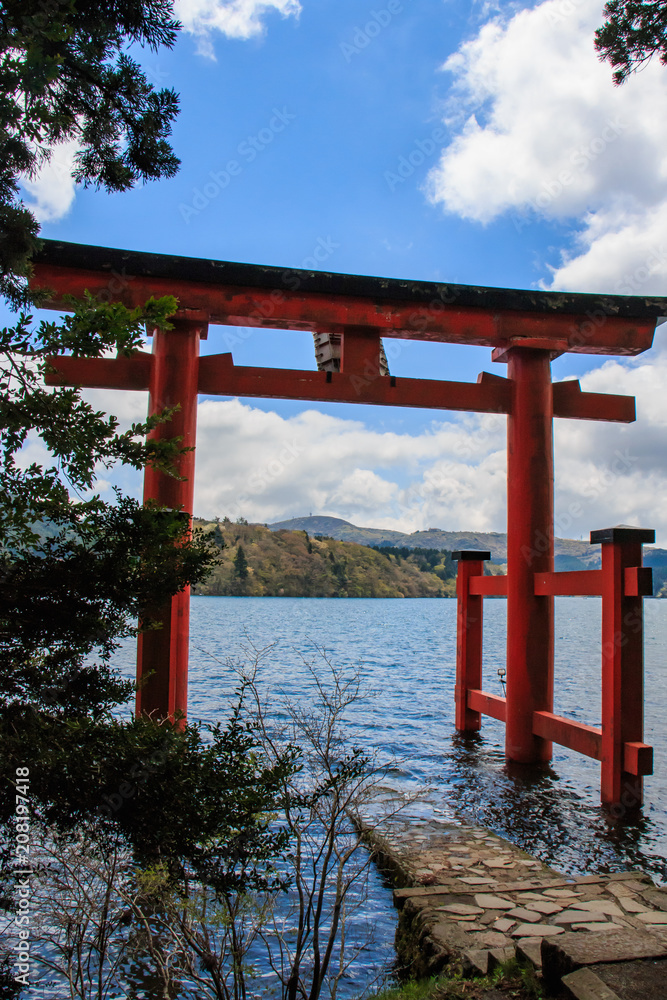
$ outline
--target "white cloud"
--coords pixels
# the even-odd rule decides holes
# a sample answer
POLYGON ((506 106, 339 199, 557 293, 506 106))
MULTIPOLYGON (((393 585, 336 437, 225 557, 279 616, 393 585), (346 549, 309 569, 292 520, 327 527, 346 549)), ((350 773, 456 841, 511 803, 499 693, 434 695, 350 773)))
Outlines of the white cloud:
POLYGON ((23 178, 21 182, 24 189, 32 200, 26 202, 27 207, 32 211, 40 223, 55 222, 66 216, 75 199, 76 187, 72 175, 74 159, 79 147, 75 140, 58 145, 53 151, 50 160, 45 163, 33 179, 23 178))
MULTIPOLYGON (((467 461, 478 461, 466 442, 468 432, 464 426, 444 421, 416 435, 379 431, 368 428, 361 421, 337 418, 310 409, 288 419, 237 401, 208 401, 199 405, 198 453, 195 507, 199 512, 270 521, 312 512, 333 514, 362 524, 378 524, 414 531, 430 518, 450 517, 446 492, 451 476, 467 470, 467 461), (224 454, 224 471, 220 467, 220 454, 224 454)), ((467 518, 478 516, 467 509, 467 518)))
POLYGON ((386 480, 371 470, 357 468, 345 477, 340 483, 330 498, 329 503, 340 509, 352 509, 360 511, 365 510, 366 516, 371 515, 379 508, 386 507, 398 492, 397 485, 386 480))
POLYGON ((562 0, 547 0, 537 6, 489 21, 444 64, 455 79, 448 123, 457 133, 428 178, 429 198, 462 217, 484 223, 510 211, 520 232, 536 217, 584 224, 576 235, 574 251, 553 269, 550 286, 575 290, 620 291, 627 278, 651 265, 649 280, 629 290, 664 293, 667 289, 667 259, 664 222, 667 218, 667 133, 656 110, 667 103, 667 72, 655 61, 621 87, 612 86, 610 65, 599 61, 593 45, 594 29, 602 23, 602 4, 597 0, 581 0, 563 5, 562 0))
POLYGON ((210 57, 214 57, 211 35, 217 31, 230 38, 246 40, 263 32, 265 16, 276 11, 284 17, 298 16, 301 11, 299 0, 176 0, 175 7, 176 14, 186 31, 196 36, 198 40, 200 54, 210 57))
MULTIPOLYGON (((246 402, 209 400, 200 404, 195 510, 206 517, 218 514, 269 522, 312 512, 337 516, 361 525, 390 528, 409 532, 435 526, 452 530, 506 530, 506 418, 495 415, 443 416, 443 421, 414 434, 389 433, 369 428, 360 421, 333 417, 310 410, 288 418, 258 410, 246 402)), ((586 537, 590 530, 622 522, 657 528, 667 545, 667 494, 667 473, 664 460, 664 435, 667 424, 667 399, 662 388, 667 378, 667 353, 656 350, 640 362, 611 362, 581 379, 585 390, 637 395, 638 423, 629 426, 565 420, 556 421, 556 494, 557 534, 567 537, 586 537)))
MULTIPOLYGON (((209 400, 199 402, 194 512, 202 516, 243 516, 250 520, 270 522, 314 511, 342 517, 356 523, 412 531, 438 525, 492 529, 504 523, 505 420, 497 415, 467 416, 430 425, 418 434, 400 434, 372 429, 359 420, 337 418, 310 409, 288 418, 237 400, 209 400)), ((119 393, 112 390, 84 390, 85 398, 97 409, 117 414, 121 430, 145 417, 147 401, 146 393, 119 393)), ((141 496, 140 475, 125 474, 123 488, 141 496)), ((104 472, 105 479, 115 482, 117 476, 104 472)))
POLYGON ((576 236, 576 252, 563 255, 560 265, 552 270, 551 287, 576 291, 608 291, 618 294, 647 295, 665 295, 667 291, 667 196, 664 201, 656 206, 630 213, 602 209, 588 216, 583 231, 576 236))

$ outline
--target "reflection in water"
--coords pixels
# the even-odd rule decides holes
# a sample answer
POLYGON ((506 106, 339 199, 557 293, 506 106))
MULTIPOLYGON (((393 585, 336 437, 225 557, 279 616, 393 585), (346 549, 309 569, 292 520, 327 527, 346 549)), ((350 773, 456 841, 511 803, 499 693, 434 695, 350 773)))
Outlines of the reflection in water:
POLYGON ((649 872, 658 881, 667 881, 667 864, 664 857, 657 857, 647 849, 665 836, 663 830, 647 815, 641 814, 619 820, 611 818, 607 810, 593 805, 563 782, 554 767, 507 764, 500 750, 489 751, 482 736, 466 737, 455 735, 451 741, 451 751, 444 755, 443 774, 457 774, 456 780, 448 780, 449 806, 462 818, 492 829, 554 867, 569 874, 581 874, 639 868, 649 872))

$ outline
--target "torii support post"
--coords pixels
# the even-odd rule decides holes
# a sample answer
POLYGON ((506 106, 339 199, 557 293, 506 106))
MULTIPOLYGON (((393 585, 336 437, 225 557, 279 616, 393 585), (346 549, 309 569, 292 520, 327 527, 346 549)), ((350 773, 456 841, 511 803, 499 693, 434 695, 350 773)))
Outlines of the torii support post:
POLYGON ((458 561, 457 582, 457 646, 455 704, 455 728, 462 732, 473 732, 481 729, 481 712, 471 709, 468 704, 468 691, 482 689, 483 618, 483 598, 481 594, 471 594, 469 580, 473 577, 483 576, 484 562, 492 557, 489 551, 464 550, 452 552, 452 558, 458 561))
MULTIPOLYGON (((160 628, 140 633, 137 654, 137 680, 136 713, 173 718, 178 715, 185 717, 187 709, 187 692, 190 591, 189 586, 172 597, 164 606, 152 610, 153 617, 162 623, 160 628)), ((203 325, 176 318, 170 331, 154 330, 153 335, 153 361, 150 380, 149 416, 171 407, 179 407, 168 422, 160 424, 151 432, 152 439, 181 438, 180 447, 194 449, 196 437, 199 341, 206 331, 203 325)), ((164 507, 183 511, 190 523, 193 509, 195 453, 193 449, 177 456, 174 464, 180 480, 149 467, 145 471, 144 502, 152 499, 164 507)))
POLYGON ((553 596, 535 596, 534 572, 554 572, 554 529, 553 506, 554 463, 553 442, 553 399, 549 350, 514 347, 508 351, 509 375, 512 385, 512 405, 508 420, 507 640, 506 756, 509 761, 532 764, 548 762, 552 755, 552 743, 533 734, 533 712, 553 710, 554 618, 553 596))
POLYGON ((601 543, 602 585, 602 687, 601 800, 620 814, 637 809, 643 801, 643 773, 652 773, 652 749, 643 743, 644 666, 643 661, 643 613, 642 598, 652 593, 651 569, 642 566, 642 544, 655 542, 654 530, 619 526, 591 532, 590 543, 601 543))

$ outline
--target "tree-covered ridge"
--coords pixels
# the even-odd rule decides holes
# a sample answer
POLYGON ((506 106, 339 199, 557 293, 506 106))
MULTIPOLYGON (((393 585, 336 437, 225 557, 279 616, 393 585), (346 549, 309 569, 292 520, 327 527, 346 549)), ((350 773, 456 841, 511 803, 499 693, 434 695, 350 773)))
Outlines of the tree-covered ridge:
POLYGON ((193 593, 210 596, 366 597, 453 597, 455 592, 455 567, 448 552, 438 550, 414 551, 408 549, 372 548, 323 536, 310 537, 306 531, 273 531, 264 525, 225 521, 216 523, 200 520, 196 525, 213 534, 221 551, 221 560, 206 581, 197 585, 193 593))
POLYGON ((415 566, 422 572, 433 573, 445 582, 456 577, 457 569, 456 563, 452 558, 451 551, 432 548, 413 549, 407 546, 399 547, 383 545, 371 547, 388 558, 393 557, 399 566, 404 559, 415 566))

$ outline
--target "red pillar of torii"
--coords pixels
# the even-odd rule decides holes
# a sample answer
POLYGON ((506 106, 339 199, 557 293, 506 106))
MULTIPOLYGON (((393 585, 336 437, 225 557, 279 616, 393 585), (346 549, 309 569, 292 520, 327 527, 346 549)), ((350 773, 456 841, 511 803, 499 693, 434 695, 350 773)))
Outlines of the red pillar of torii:
MULTIPOLYGON (((158 614, 162 621, 162 629, 141 632, 138 640, 137 673, 138 688, 136 706, 137 712, 172 717, 177 713, 186 714, 189 640, 190 586, 175 595, 158 614), (170 664, 169 669, 160 669, 161 664, 170 664)), ((153 330, 153 353, 149 379, 149 416, 158 413, 166 408, 180 406, 169 421, 158 425, 150 434, 156 438, 181 437, 181 448, 195 449, 196 439, 199 340, 205 330, 202 324, 177 318, 170 331, 153 330)), ((185 511, 190 518, 193 512, 195 451, 191 450, 179 455, 175 464, 181 480, 165 474, 151 467, 146 467, 144 479, 144 502, 151 499, 168 508, 185 511)))
MULTIPOLYGON (((566 352, 634 356, 651 347, 656 318, 667 313, 666 300, 619 296, 597 296, 472 287, 291 270, 142 253, 46 241, 34 264, 33 285, 51 289, 47 307, 64 309, 66 295, 82 296, 85 292, 135 308, 151 296, 176 295, 179 304, 172 331, 153 331, 153 353, 115 359, 56 358, 50 383, 150 391, 149 413, 180 404, 180 412, 153 433, 183 437, 184 445, 195 445, 197 394, 347 402, 508 414, 508 571, 505 591, 508 598, 508 652, 506 718, 507 759, 523 763, 545 762, 551 758, 551 733, 534 721, 553 712, 553 592, 537 593, 536 574, 553 574, 553 417, 630 422, 635 419, 634 398, 582 392, 577 381, 552 384, 550 360, 566 352), (199 356, 199 345, 211 324, 335 333, 342 338, 340 371, 300 371, 234 366, 231 354, 199 356), (508 378, 482 373, 476 384, 436 380, 406 379, 380 373, 381 336, 491 347, 493 360, 508 364, 508 378)), ((142 634, 139 645, 137 711, 167 717, 186 712, 189 592, 176 595, 162 614, 163 630, 142 634)), ((145 474, 145 498, 193 514, 194 450, 178 459, 182 482, 150 469, 145 474)), ((474 728, 487 705, 479 691, 456 710, 458 728, 474 728)), ((467 634, 459 621, 459 649, 481 655, 481 635, 467 634)), ((472 581, 466 600, 492 591, 472 581)))

